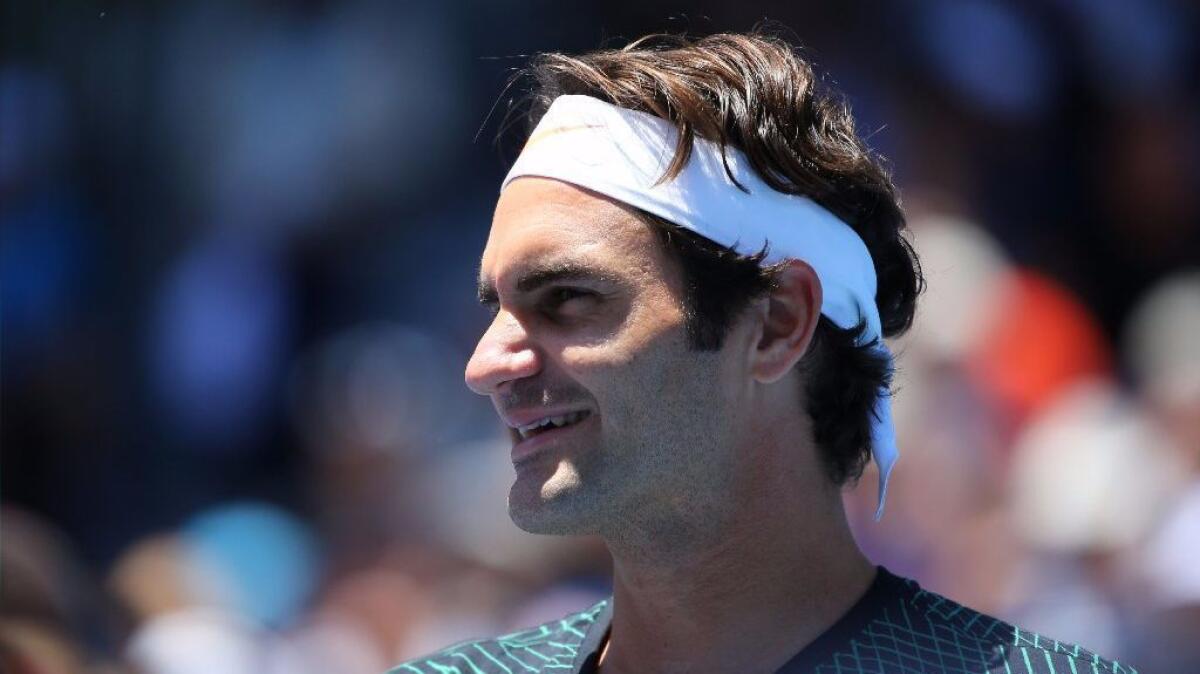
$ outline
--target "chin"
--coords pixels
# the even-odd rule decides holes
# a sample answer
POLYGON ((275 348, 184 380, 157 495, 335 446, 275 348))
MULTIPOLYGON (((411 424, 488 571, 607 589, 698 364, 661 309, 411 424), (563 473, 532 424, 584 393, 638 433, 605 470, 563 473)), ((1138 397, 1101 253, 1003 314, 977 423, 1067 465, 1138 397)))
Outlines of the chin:
POLYGON ((568 512, 562 512, 551 504, 545 504, 540 507, 523 507, 509 501, 509 514, 511 519, 518 528, 530 534, 567 536, 578 535, 589 535, 597 532, 596 527, 592 526, 587 518, 568 512))
POLYGON ((594 500, 587 498, 587 492, 574 476, 573 471, 565 471, 561 463, 553 474, 547 475, 544 471, 530 470, 519 471, 509 495, 508 504, 509 516, 517 527, 529 533, 548 535, 588 535, 596 532, 595 519, 597 512, 594 500))

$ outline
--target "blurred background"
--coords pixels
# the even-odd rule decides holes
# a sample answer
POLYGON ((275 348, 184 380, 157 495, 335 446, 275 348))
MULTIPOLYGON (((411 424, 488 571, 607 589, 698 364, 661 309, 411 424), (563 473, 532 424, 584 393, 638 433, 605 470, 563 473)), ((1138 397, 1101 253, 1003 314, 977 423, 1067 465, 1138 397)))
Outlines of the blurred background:
POLYGON ((459 639, 494 634, 578 610, 608 593, 608 558, 599 542, 525 536, 506 519, 507 441, 487 404, 462 386, 462 369, 487 316, 474 302, 474 272, 508 156, 494 145, 507 80, 534 52, 618 46, 647 32, 746 30, 765 18, 778 22, 851 102, 868 143, 892 162, 929 283, 914 330, 901 341, 896 412, 902 450, 884 520, 872 523, 875 474, 846 496, 859 540, 877 562, 974 607, 1153 672, 1200 672, 1200 202, 1200 11, 1184 0, 944 0, 688 3, 654 0, 587 2, 284 1, 92 2, 4 3, 0 47, 0 452, 0 670, 21 673, 369 673, 459 639))

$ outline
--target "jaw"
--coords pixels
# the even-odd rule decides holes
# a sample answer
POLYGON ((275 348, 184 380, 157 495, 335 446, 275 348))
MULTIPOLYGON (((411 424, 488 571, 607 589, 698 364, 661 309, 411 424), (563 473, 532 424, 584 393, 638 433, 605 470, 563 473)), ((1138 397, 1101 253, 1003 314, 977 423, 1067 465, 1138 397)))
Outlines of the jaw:
POLYGON ((510 517, 518 527, 530 533, 556 535, 583 535, 596 533, 596 521, 603 518, 603 510, 610 496, 595 457, 599 450, 594 443, 581 441, 550 447, 515 465, 515 478, 509 492, 508 507, 510 517))
POLYGON ((549 535, 583 535, 596 533, 591 523, 595 516, 596 505, 594 499, 590 499, 574 464, 566 459, 539 461, 523 465, 517 469, 517 476, 510 490, 508 502, 509 516, 517 527, 529 533, 549 535))

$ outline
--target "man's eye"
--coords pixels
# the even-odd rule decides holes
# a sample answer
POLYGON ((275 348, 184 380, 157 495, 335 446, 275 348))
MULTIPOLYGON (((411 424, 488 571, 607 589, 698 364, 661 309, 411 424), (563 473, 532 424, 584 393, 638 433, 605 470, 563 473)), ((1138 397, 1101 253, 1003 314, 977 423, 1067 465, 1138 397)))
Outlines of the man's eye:
POLYGON ((589 301, 595 299, 596 295, 594 292, 578 288, 562 287, 553 289, 548 293, 545 299, 545 305, 550 309, 557 310, 562 308, 569 303, 573 305, 579 303, 572 300, 585 300, 589 301))

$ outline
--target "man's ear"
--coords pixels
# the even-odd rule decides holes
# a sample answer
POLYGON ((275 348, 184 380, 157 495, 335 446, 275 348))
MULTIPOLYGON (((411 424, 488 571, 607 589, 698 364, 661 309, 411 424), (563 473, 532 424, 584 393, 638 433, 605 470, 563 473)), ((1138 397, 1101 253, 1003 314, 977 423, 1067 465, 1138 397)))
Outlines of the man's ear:
POLYGON ((820 281, 812 267, 803 261, 789 260, 776 274, 774 287, 760 302, 762 326, 761 335, 752 355, 751 371, 757 381, 771 384, 786 375, 807 351, 819 319, 823 296, 820 281))

